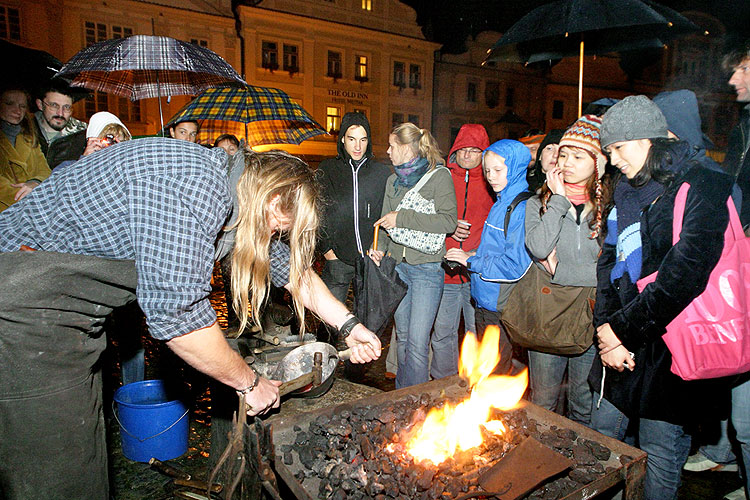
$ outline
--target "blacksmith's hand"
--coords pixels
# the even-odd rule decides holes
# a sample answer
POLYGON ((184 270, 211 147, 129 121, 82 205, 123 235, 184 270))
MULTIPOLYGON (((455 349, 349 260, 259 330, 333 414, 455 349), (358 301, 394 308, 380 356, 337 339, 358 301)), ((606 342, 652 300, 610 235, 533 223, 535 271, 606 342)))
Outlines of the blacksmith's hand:
POLYGON ((381 351, 381 343, 378 337, 371 331, 361 324, 357 324, 352 330, 350 335, 346 338, 345 342, 351 349, 352 353, 350 359, 352 363, 364 363, 376 360, 380 357, 381 351))
POLYGON ((251 416, 267 413, 272 408, 278 408, 280 404, 279 391, 279 387, 282 381, 270 380, 255 374, 260 378, 257 386, 251 391, 245 394, 247 410, 247 414, 251 416))

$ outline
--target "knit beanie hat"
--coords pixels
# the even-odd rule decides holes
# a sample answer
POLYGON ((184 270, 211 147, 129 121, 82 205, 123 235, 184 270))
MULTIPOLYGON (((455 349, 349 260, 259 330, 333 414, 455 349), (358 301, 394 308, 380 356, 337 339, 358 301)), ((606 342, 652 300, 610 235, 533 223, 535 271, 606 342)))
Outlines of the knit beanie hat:
POLYGON ((535 134, 531 135, 528 135, 520 138, 517 140, 527 146, 535 144, 540 144, 543 140, 545 138, 545 134, 535 134))
POLYGON ((602 119, 595 115, 583 115, 566 130, 559 143, 559 147, 568 146, 575 147, 583 149, 591 154, 595 159, 598 178, 602 177, 604 173, 606 164, 606 159, 602 151, 600 143, 600 131, 602 123, 602 119))
POLYGON ((628 141, 641 139, 668 138, 668 131, 666 119, 655 103, 643 95, 627 97, 610 108, 602 117, 601 134, 601 147, 605 148, 615 142, 628 141))
POLYGON ((86 132, 86 138, 98 137, 104 128, 108 125, 113 124, 117 124, 128 130, 118 117, 115 115, 105 111, 98 112, 91 116, 86 132))

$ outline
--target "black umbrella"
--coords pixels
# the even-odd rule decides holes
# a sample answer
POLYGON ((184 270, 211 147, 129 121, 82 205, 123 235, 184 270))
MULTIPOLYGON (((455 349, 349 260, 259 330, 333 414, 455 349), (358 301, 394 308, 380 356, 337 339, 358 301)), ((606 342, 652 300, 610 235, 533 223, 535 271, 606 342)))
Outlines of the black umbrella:
MULTIPOLYGON (((354 293, 354 306, 355 314, 366 327, 381 337, 390 318, 406 294, 408 287, 400 278, 395 269, 397 263, 395 259, 389 256, 383 256, 379 267, 367 256, 363 256, 355 262, 354 293)), ((373 247, 377 250, 378 232, 379 227, 376 226, 373 247)))
POLYGON ((650 1, 632 0, 559 0, 534 9, 511 27, 490 50, 487 61, 503 60, 529 63, 579 55, 579 95, 578 114, 581 114, 583 77, 583 56, 664 46, 666 42, 679 35, 698 30, 697 26, 676 11, 650 1))

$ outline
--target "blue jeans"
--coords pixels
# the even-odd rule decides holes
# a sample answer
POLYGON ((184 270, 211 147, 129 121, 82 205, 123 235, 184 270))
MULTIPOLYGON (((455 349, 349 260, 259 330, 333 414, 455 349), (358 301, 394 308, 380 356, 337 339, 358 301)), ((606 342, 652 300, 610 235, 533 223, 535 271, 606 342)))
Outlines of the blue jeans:
MULTIPOLYGON (((639 426, 638 435, 638 446, 648 454, 645 484, 645 500, 675 500, 680 483, 682 468, 686 461, 690 450, 691 436, 685 433, 683 427, 663 421, 640 418, 638 422, 639 426)), ((605 435, 622 440, 625 434, 629 421, 627 417, 605 399, 601 399, 601 405, 597 409, 598 394, 595 394, 594 408, 592 412, 592 428, 605 435)))
POLYGON ((731 419, 741 451, 742 461, 742 468, 744 476, 746 497, 750 499, 750 379, 746 375, 746 380, 736 386, 732 390, 732 402, 731 419))
POLYGON ((445 284, 440 304, 435 321, 431 344, 433 352, 433 357, 430 372, 433 379, 437 379, 453 375, 458 373, 458 330, 462 311, 464 320, 465 332, 475 332, 475 314, 471 299, 470 282, 460 284, 445 284))
POLYGON ((407 293, 394 314, 398 348, 398 368, 396 380, 396 388, 406 387, 423 383, 428 381, 429 362, 428 358, 430 335, 442 294, 444 282, 444 272, 439 262, 413 265, 403 262, 396 266, 396 270, 401 279, 408 285, 407 293))
POLYGON ((591 421, 591 411, 593 396, 587 380, 595 355, 595 348, 592 344, 583 354, 574 356, 557 355, 528 350, 529 360, 529 373, 531 389, 531 402, 549 410, 555 411, 566 371, 568 372, 568 388, 567 392, 569 413, 569 418, 584 425, 589 426, 591 421))

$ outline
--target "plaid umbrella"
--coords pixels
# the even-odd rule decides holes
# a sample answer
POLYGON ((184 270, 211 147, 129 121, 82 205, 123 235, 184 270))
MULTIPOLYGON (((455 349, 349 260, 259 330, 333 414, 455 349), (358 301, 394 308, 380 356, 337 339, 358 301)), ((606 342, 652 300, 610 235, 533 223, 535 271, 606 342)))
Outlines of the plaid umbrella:
POLYGON ((174 95, 194 95, 208 88, 228 84, 245 85, 244 79, 223 59, 212 51, 194 44, 162 36, 135 35, 125 38, 107 40, 87 47, 76 54, 59 71, 58 76, 72 80, 71 85, 109 93, 135 100, 174 95))
POLYGON ((248 85, 241 88, 212 88, 205 91, 186 105, 171 118, 167 126, 182 121, 192 120, 200 122, 201 128, 197 140, 202 143, 210 143, 220 134, 231 133, 239 137, 245 137, 249 145, 280 144, 298 144, 307 139, 327 132, 302 108, 284 92, 278 89, 248 85))

